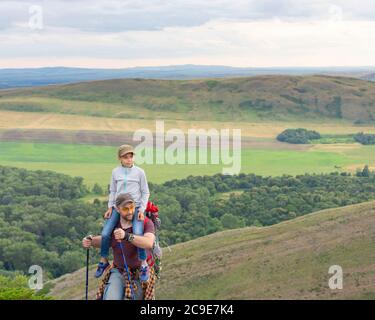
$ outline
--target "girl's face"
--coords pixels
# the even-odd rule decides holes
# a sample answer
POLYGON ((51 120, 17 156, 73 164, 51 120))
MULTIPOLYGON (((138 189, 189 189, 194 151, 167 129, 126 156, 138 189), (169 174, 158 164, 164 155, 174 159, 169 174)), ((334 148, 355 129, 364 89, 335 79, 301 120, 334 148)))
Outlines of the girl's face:
POLYGON ((121 162, 123 166, 129 167, 133 165, 134 161, 134 157, 133 153, 128 153, 124 155, 119 158, 119 159, 121 162))

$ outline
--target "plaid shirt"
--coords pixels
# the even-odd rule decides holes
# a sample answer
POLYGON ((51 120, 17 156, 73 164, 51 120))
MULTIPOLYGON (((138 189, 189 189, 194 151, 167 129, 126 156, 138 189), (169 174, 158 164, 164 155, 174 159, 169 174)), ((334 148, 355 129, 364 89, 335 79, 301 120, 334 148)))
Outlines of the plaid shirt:
MULTIPOLYGON (((154 267, 150 267, 150 274, 148 282, 141 282, 142 287, 143 291, 143 300, 155 300, 155 289, 157 278, 156 273, 155 275, 154 267)), ((109 280, 111 273, 111 269, 116 267, 113 264, 106 269, 96 294, 96 300, 102 300, 103 298, 104 290, 109 280)), ((126 270, 117 269, 123 274, 125 286, 124 289, 124 297, 127 299, 132 299, 131 289, 126 270)), ((134 280, 139 280, 139 268, 129 270, 130 276, 134 292, 138 291, 138 286, 134 280)))

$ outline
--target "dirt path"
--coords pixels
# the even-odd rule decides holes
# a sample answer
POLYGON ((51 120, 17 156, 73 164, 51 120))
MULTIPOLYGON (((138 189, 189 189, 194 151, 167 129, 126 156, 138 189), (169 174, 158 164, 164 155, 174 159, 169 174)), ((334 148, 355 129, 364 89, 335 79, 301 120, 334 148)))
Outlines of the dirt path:
MULTIPOLYGON (((81 130, 77 131, 67 130, 30 129, 29 129, 12 129, 0 131, 0 141, 32 142, 49 143, 87 144, 96 145, 105 145, 116 146, 127 143, 133 144, 133 132, 111 132, 101 131, 81 130)), ((252 137, 242 137, 241 146, 242 148, 263 149, 286 150, 307 150, 311 148, 311 145, 296 145, 279 142, 280 141, 269 139, 265 140, 252 137)), ((169 142, 164 144, 168 146, 169 142)))

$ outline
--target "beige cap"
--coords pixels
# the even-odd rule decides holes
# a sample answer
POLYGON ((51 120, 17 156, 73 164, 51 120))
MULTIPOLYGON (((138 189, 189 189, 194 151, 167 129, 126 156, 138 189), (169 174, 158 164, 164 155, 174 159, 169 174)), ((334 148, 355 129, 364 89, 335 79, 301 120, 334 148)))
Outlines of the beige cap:
POLYGON ((134 149, 131 145, 129 145, 123 144, 125 145, 121 145, 118 149, 118 157, 120 157, 128 153, 132 153, 135 154, 134 149))

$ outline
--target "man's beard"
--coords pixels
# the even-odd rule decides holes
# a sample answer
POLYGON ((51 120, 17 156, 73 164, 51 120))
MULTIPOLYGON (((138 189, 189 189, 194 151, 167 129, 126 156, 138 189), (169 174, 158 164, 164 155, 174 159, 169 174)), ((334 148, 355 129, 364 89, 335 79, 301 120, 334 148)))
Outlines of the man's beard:
POLYGON ((121 216, 123 220, 128 221, 132 221, 133 217, 133 215, 127 215, 125 216, 121 216))

